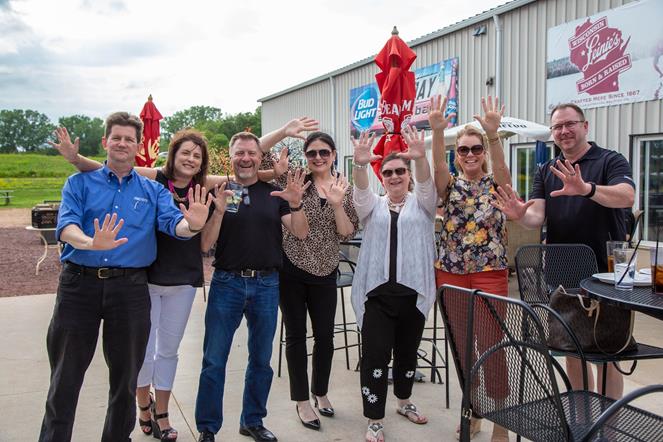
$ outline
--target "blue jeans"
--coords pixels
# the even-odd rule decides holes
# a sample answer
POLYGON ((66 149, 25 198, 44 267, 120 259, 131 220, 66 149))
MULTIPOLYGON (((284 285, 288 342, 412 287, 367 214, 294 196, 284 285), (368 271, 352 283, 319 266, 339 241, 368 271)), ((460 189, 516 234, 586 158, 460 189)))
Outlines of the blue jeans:
POLYGON ((242 413, 240 420, 240 426, 249 426, 262 425, 262 420, 267 414, 266 405, 273 377, 273 371, 270 365, 273 341, 276 328, 279 293, 279 277, 278 272, 252 278, 244 278, 236 274, 217 269, 212 279, 205 319, 204 351, 195 414, 198 431, 219 432, 223 422, 223 398, 226 368, 234 334, 240 323, 243 315, 246 316, 248 328, 248 344, 249 358, 245 376, 242 413))

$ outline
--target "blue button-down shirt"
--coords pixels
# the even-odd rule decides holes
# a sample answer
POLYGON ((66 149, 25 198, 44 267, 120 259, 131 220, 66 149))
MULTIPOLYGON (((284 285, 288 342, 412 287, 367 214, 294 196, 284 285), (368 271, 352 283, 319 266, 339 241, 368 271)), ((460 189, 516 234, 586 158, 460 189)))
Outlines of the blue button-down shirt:
POLYGON ((62 200, 59 211, 56 236, 59 240, 62 231, 67 225, 76 224, 87 236, 94 237, 94 219, 98 218, 101 225, 106 214, 118 213, 118 219, 124 219, 124 224, 116 238, 128 237, 128 242, 112 250, 98 251, 79 250, 66 243, 61 258, 62 262, 69 261, 83 266, 96 267, 120 267, 137 268, 149 266, 156 259, 156 229, 175 237, 176 224, 184 217, 175 205, 171 194, 164 186, 139 175, 133 170, 119 182, 118 177, 104 164, 103 168, 90 172, 74 174, 68 178, 62 190, 62 200))

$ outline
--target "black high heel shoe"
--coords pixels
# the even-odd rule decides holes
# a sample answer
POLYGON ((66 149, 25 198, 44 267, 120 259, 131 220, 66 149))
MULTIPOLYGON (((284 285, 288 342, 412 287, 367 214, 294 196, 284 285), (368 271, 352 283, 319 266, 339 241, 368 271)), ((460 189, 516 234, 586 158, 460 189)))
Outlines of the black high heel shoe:
MULTIPOLYGON (((150 420, 146 420, 140 419, 140 415, 138 419, 140 428, 144 435, 151 435, 153 431, 152 426, 151 417, 150 415, 150 420)), ((152 409, 153 401, 152 395, 150 392, 150 401, 148 405, 143 407, 143 406, 138 405, 139 411, 147 411, 152 409)))
POLYGON ((315 408, 317 408, 321 415, 325 416, 326 417, 333 417, 335 413, 334 409, 331 407, 327 407, 319 408, 318 403, 318 399, 314 395, 314 402, 315 408))
POLYGON ((162 441, 173 442, 177 440, 177 430, 171 427, 163 430, 159 427, 158 420, 168 418, 169 414, 170 413, 166 412, 161 414, 156 414, 156 403, 152 403, 152 419, 151 423, 152 429, 152 433, 153 437, 162 441), (172 433, 176 435, 175 438, 171 437, 172 433))
POLYGON ((314 430, 319 431, 321 427, 321 424, 319 419, 315 419, 311 421, 305 421, 301 418, 297 404, 296 405, 296 411, 299 418, 303 426, 310 429, 314 430))

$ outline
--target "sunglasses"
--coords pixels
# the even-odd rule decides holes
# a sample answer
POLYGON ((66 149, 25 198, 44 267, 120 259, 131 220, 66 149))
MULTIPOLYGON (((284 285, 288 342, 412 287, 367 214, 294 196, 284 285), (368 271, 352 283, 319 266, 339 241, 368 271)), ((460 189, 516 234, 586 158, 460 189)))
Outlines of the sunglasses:
POLYGON ((387 178, 391 177, 394 173, 398 176, 401 176, 405 174, 407 170, 407 168, 403 167, 398 167, 400 168, 392 169, 383 169, 381 173, 383 177, 387 178))
POLYGON ((320 159, 325 159, 329 158, 331 154, 331 150, 327 149, 321 149, 319 150, 307 150, 305 153, 306 158, 311 160, 315 159, 319 154, 320 159))
POLYGON ((461 156, 467 156, 470 152, 470 150, 473 155, 477 156, 483 153, 484 151, 484 146, 479 144, 471 146, 458 146, 456 150, 457 154, 461 156))

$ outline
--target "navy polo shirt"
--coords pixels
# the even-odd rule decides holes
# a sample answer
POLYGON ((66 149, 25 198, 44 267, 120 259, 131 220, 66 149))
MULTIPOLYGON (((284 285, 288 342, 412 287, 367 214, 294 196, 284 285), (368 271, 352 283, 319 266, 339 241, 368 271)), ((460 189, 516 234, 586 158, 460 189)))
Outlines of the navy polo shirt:
POLYGON ((94 237, 94 219, 98 218, 101 225, 106 214, 118 213, 118 219, 124 219, 124 224, 118 234, 118 238, 127 237, 128 242, 114 249, 102 251, 79 250, 66 243, 61 258, 62 262, 69 261, 83 266, 94 267, 107 267, 140 268, 149 266, 156 259, 156 229, 174 237, 176 226, 184 216, 175 205, 169 191, 160 184, 139 175, 133 170, 121 180, 105 165, 101 168, 90 172, 74 174, 68 178, 62 190, 62 202, 59 209, 56 236, 59 240, 62 231, 67 225, 76 224, 87 236, 94 237))
MULTIPOLYGON (((563 187, 562 181, 550 171, 550 166, 556 164, 557 160, 564 161, 563 153, 544 164, 537 170, 530 199, 545 199, 546 239, 547 244, 564 243, 576 243, 585 244, 592 248, 597 257, 598 267, 601 272, 607 272, 606 240, 625 240, 627 231, 624 210, 605 207, 584 196, 565 196, 551 197, 550 193, 563 187)), ((574 165, 578 164, 584 181, 590 181, 600 185, 613 185, 621 183, 627 183, 635 188, 630 165, 623 155, 615 151, 602 148, 591 142, 591 148, 574 165)))

